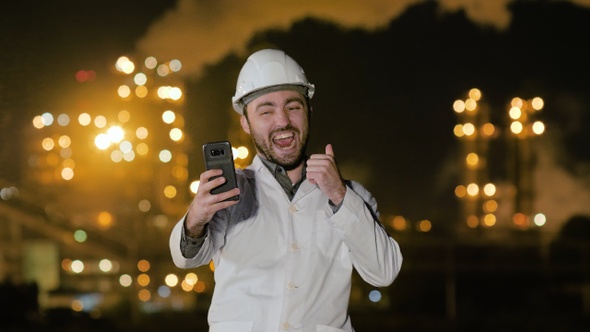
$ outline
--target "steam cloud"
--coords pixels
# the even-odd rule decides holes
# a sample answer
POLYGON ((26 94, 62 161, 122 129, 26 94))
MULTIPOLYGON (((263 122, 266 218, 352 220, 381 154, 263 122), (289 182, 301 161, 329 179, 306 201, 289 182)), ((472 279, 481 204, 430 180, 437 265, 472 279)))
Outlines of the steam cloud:
MULTIPOLYGON (((166 13, 148 30, 147 35, 138 42, 137 49, 143 54, 165 59, 179 59, 183 64, 183 73, 197 76, 204 65, 215 62, 231 52, 241 53, 245 44, 254 33, 268 29, 287 29, 295 22, 307 17, 312 17, 333 22, 347 28, 358 28, 373 30, 383 27, 400 15, 410 6, 427 0, 364 0, 343 0, 339 1, 323 0, 282 1, 279 8, 275 1, 267 0, 236 1, 228 0, 209 1, 197 0, 179 0, 177 7, 166 13)), ((506 6, 513 0, 438 0, 443 11, 452 12, 463 9, 468 17, 475 22, 501 29, 506 28, 510 22, 511 15, 506 6)))

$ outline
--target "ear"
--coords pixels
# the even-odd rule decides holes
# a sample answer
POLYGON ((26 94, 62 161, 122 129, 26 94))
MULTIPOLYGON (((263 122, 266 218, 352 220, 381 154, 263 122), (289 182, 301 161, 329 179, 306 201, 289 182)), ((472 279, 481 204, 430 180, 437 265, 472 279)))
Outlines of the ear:
POLYGON ((242 128, 247 134, 251 134, 250 129, 249 123, 246 117, 247 116, 242 115, 240 118, 240 123, 242 127, 242 128))

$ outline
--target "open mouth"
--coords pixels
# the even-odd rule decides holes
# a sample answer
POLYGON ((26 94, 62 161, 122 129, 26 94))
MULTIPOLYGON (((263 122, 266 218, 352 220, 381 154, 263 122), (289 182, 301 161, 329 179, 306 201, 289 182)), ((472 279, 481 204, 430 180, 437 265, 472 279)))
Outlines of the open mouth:
POLYGON ((275 145, 282 149, 287 149, 293 147, 295 143, 295 134, 292 132, 286 132, 275 135, 272 140, 275 145))

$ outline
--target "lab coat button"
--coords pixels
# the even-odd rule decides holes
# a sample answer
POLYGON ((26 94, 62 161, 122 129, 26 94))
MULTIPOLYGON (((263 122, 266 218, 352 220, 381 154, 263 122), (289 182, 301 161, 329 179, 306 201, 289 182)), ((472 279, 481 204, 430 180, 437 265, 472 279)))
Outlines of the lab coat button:
POLYGON ((287 286, 289 290, 290 288, 291 290, 296 288, 296 287, 295 283, 291 282, 289 282, 287 286))
POLYGON ((281 325, 281 329, 286 330, 287 330, 291 329, 291 325, 287 322, 283 322, 281 325))
POLYGON ((289 209, 290 212, 293 213, 297 212, 297 207, 295 205, 291 205, 289 209))
POLYGON ((297 243, 292 243, 290 246, 290 248, 291 252, 295 252, 299 250, 299 245, 298 247, 297 243))

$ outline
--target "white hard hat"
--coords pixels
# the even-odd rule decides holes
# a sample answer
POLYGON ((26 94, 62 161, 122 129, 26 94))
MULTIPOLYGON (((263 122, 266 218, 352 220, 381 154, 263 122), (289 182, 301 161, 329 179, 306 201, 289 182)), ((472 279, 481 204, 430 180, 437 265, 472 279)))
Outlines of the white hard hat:
POLYGON ((242 115, 244 108, 249 102, 263 94, 273 91, 288 89, 293 89, 299 91, 306 97, 311 99, 314 93, 315 89, 314 85, 309 83, 303 69, 289 56, 280 50, 270 49, 265 49, 256 52, 249 56, 246 62, 242 68, 238 77, 235 94, 232 98, 233 107, 236 112, 242 115))

